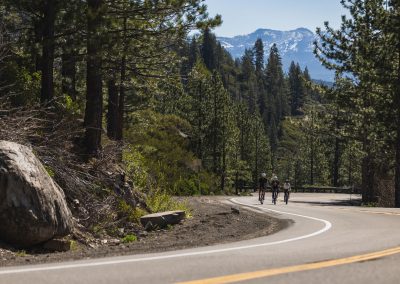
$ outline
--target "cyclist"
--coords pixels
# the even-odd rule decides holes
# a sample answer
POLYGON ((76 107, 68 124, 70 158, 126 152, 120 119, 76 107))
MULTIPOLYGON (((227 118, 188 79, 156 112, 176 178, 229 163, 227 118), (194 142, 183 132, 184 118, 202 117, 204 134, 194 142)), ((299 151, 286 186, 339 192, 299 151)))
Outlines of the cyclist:
POLYGON ((279 181, 277 175, 273 173, 272 176, 271 180, 272 194, 272 201, 275 205, 278 196, 279 190, 279 181))
POLYGON ((260 201, 262 205, 265 197, 265 191, 267 187, 268 179, 267 181, 266 173, 261 173, 261 177, 259 179, 259 201, 260 201))
POLYGON ((289 181, 287 178, 283 186, 284 192, 284 200, 287 205, 288 203, 288 202, 291 190, 291 186, 289 181))

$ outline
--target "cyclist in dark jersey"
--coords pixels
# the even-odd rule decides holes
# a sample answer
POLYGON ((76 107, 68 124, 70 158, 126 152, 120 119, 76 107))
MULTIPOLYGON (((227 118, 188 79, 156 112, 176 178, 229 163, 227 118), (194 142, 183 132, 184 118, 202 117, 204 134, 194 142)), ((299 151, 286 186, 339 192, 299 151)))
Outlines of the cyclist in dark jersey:
POLYGON ((265 173, 262 173, 260 178, 259 179, 259 200, 262 204, 264 199, 266 189, 268 184, 268 180, 265 173))
POLYGON ((279 184, 280 184, 278 179, 276 175, 274 174, 273 173, 271 180, 272 196, 272 203, 276 204, 277 197, 279 192, 279 184))

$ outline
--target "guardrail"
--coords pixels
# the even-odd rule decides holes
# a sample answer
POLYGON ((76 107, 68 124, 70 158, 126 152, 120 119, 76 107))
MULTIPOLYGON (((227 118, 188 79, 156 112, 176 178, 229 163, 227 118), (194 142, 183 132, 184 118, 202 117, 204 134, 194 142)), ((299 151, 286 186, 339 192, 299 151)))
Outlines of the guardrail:
MULTIPOLYGON (((358 188, 354 187, 320 187, 314 186, 316 187, 310 186, 306 186, 308 187, 298 187, 292 188, 292 192, 314 193, 339 193, 356 194, 360 194, 361 192, 362 191, 358 188)), ((241 191, 253 191, 255 187, 251 186, 243 186, 238 190, 241 191)), ((271 189, 270 185, 269 187, 268 185, 267 190, 271 190, 271 189)))
POLYGON ((360 189, 353 187, 297 187, 299 188, 295 188, 291 191, 295 192, 316 193, 339 193, 356 194, 360 194, 360 189))

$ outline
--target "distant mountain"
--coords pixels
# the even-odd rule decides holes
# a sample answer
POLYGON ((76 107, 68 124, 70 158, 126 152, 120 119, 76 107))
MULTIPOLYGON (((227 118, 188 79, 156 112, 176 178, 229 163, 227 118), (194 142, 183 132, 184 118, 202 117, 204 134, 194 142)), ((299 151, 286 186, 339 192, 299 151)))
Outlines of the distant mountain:
POLYGON ((252 48, 256 40, 260 37, 263 42, 265 51, 266 61, 268 56, 270 47, 275 43, 277 44, 282 60, 284 70, 287 71, 290 65, 291 61, 298 62, 303 69, 307 66, 310 74, 313 79, 333 82, 333 72, 326 69, 321 64, 315 57, 313 53, 313 43, 318 37, 311 31, 305 28, 299 28, 291 31, 281 31, 266 29, 259 29, 250 34, 237 36, 231 38, 227 37, 217 37, 222 46, 235 58, 239 58, 243 55, 246 48, 252 48))

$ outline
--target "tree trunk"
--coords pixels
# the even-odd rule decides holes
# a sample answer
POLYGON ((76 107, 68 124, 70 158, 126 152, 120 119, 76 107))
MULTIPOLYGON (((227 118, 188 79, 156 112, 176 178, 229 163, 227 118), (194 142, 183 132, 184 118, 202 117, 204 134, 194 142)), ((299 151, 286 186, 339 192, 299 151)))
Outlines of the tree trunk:
POLYGON ((123 137, 124 120, 125 102, 125 93, 126 71, 126 61, 127 45, 126 38, 127 22, 127 18, 125 15, 123 25, 123 52, 121 60, 120 73, 120 87, 119 94, 118 109, 118 113, 116 139, 118 141, 122 141, 123 137))
POLYGON ((340 142, 339 138, 335 138, 335 149, 334 154, 333 173, 333 186, 336 187, 339 185, 339 176, 340 158, 340 142))
POLYGON ((102 76, 101 69, 102 65, 101 42, 99 32, 102 20, 101 9, 103 2, 102 0, 88 0, 87 31, 87 76, 86 81, 87 91, 86 98, 85 121, 86 130, 85 135, 85 144, 88 155, 96 155, 101 148, 102 118, 103 99, 102 90, 102 76))
POLYGON ((258 142, 259 136, 259 125, 257 120, 256 125, 255 142, 255 161, 254 178, 253 182, 254 184, 254 191, 256 191, 258 186, 258 174, 259 176, 258 170, 259 172, 258 165, 258 152, 259 144, 258 146, 259 140, 258 142))
POLYGON ((62 62, 62 71, 61 69, 62 77, 62 93, 68 95, 75 102, 77 98, 76 83, 76 56, 74 51, 68 47, 73 44, 72 40, 67 40, 67 44, 63 47, 62 62))
POLYGON ((312 125, 311 126, 311 137, 310 142, 311 146, 310 153, 310 185, 313 185, 314 183, 314 112, 312 109, 311 117, 311 121, 312 125))
POLYGON ((221 173, 221 191, 223 192, 225 190, 225 186, 226 172, 226 167, 225 162, 226 164, 225 158, 225 154, 223 154, 224 158, 223 156, 223 161, 221 173))
POLYGON ((239 183, 238 185, 239 180, 238 182, 239 175, 238 171, 236 171, 235 176, 235 194, 238 195, 239 195, 239 189, 238 191, 239 183))
MULTIPOLYGON (((226 139, 226 135, 225 130, 227 122, 227 118, 225 116, 224 111, 222 115, 223 122, 223 126, 222 137, 223 141, 222 146, 222 162, 221 181, 221 191, 224 191, 225 187, 226 172, 227 168, 226 161, 227 150, 226 139)), ((225 107, 227 106, 222 106, 225 107)))
POLYGON ((313 139, 311 139, 311 143, 310 160, 310 185, 313 185, 314 183, 314 144, 313 139))
POLYGON ((43 30, 42 26, 43 24, 43 20, 33 20, 34 41, 31 45, 31 51, 32 61, 35 65, 35 72, 39 72, 42 68, 41 57, 40 51, 38 47, 43 41, 43 35, 42 37, 43 30))
POLYGON ((54 95, 53 69, 54 67, 54 34, 56 13, 55 0, 47 0, 44 7, 43 26, 43 32, 41 68, 41 98, 41 103, 46 103, 53 99, 54 95))
POLYGON ((125 100, 125 86, 124 86, 126 78, 126 61, 125 56, 123 56, 121 64, 121 80, 119 93, 118 108, 117 124, 116 131, 117 129, 116 136, 116 140, 118 141, 122 141, 123 137, 124 120, 125 100))
POLYGON ((212 153, 213 159, 213 172, 216 173, 217 173, 218 168, 217 165, 217 92, 218 91, 214 90, 213 99, 214 103, 213 122, 213 129, 212 133, 213 141, 213 155, 212 153))
POLYGON ((366 143, 364 140, 364 151, 368 154, 363 158, 362 163, 362 199, 363 203, 367 203, 376 202, 376 195, 374 190, 375 178, 375 165, 373 159, 373 157, 369 148, 368 140, 366 143))
POLYGON ((203 161, 203 148, 202 131, 203 125, 202 123, 204 118, 203 117, 203 103, 202 82, 198 85, 198 91, 196 95, 198 96, 199 102, 197 108, 197 134, 198 136, 196 148, 197 156, 201 160, 203 161))
POLYGON ((353 185, 353 163, 352 161, 353 157, 350 153, 349 157, 348 172, 348 185, 351 186, 353 185))
MULTIPOLYGON (((398 112, 397 116, 398 116, 397 120, 398 120, 397 124, 396 153, 395 172, 395 207, 400 208, 400 105, 399 103, 397 112, 398 112)), ((397 95, 400 96, 400 93, 397 95)))
POLYGON ((244 151, 245 147, 244 142, 244 112, 241 106, 240 112, 241 110, 240 122, 241 126, 240 124, 240 159, 243 160, 244 160, 244 151))
POLYGON ((118 107, 118 91, 114 77, 108 81, 108 101, 107 122, 107 133, 108 137, 112 140, 117 140, 117 134, 118 114, 119 116, 118 107))
POLYGON ((395 104, 397 116, 397 129, 396 146, 396 150, 395 173, 395 207, 400 208, 400 42, 399 42, 397 47, 398 51, 398 64, 397 76, 397 80, 395 90, 396 90, 395 97, 395 104))

